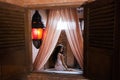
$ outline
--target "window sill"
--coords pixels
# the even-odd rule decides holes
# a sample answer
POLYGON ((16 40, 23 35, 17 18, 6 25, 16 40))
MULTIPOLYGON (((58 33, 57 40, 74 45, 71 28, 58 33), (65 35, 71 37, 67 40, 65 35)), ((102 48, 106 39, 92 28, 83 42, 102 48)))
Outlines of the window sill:
POLYGON ((53 80, 65 80, 63 79, 72 80, 80 80, 78 79, 82 80, 80 79, 89 80, 84 77, 83 76, 83 72, 81 69, 79 75, 78 73, 74 73, 73 71, 73 73, 69 71, 70 72, 66 71, 68 72, 64 71, 57 71, 59 72, 55 71, 57 72, 53 71, 48 71, 48 69, 47 69, 43 71, 35 71, 31 72, 28 76, 28 80, 29 80, 30 77, 30 80, 34 79, 32 80, 34 80, 35 77, 36 79, 40 78, 40 80, 43 79, 41 80, 46 80, 46 78, 50 78, 50 80, 52 80, 52 78, 56 78, 53 80))
POLYGON ((55 74, 53 73, 58 74, 69 74, 82 75, 83 73, 83 71, 79 69, 72 69, 72 71, 58 71, 53 68, 49 69, 47 69, 39 71, 33 71, 33 73, 48 73, 55 74))

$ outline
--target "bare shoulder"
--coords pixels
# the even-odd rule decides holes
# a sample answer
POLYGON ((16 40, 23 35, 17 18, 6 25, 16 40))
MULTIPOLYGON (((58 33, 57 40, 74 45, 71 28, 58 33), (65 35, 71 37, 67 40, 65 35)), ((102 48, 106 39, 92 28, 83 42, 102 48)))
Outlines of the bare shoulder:
POLYGON ((62 54, 60 53, 57 54, 60 56, 62 56, 62 54))
POLYGON ((59 56, 64 57, 63 54, 59 53, 59 56))

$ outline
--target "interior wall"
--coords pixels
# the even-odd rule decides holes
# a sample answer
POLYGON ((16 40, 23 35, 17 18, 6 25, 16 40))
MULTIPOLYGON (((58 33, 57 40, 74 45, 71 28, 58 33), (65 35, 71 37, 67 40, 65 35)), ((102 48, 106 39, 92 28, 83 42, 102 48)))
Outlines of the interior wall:
POLYGON ((71 49, 69 42, 67 40, 67 45, 66 43, 67 49, 66 54, 67 58, 66 56, 67 60, 66 62, 68 67, 73 68, 74 68, 76 64, 75 63, 75 58, 71 49))
POLYGON ((71 49, 68 41, 67 38, 66 34, 64 30, 63 29, 58 40, 57 45, 60 44, 62 44, 64 47, 65 61, 68 67, 73 67, 74 65, 74 58, 73 53, 71 49))
MULTIPOLYGON (((47 15, 47 14, 46 10, 42 9, 44 10, 40 9, 42 10, 38 10, 40 15, 41 15, 42 21, 45 27, 46 27, 47 15)), ((35 48, 35 47, 32 42, 32 62, 34 62, 35 58, 36 57, 39 50, 40 49, 35 48)), ((31 10, 31 15, 30 20, 31 22, 29 23, 32 23, 32 17, 35 12, 35 10, 31 10)), ((31 26, 32 26, 32 25, 31 24, 31 26)))

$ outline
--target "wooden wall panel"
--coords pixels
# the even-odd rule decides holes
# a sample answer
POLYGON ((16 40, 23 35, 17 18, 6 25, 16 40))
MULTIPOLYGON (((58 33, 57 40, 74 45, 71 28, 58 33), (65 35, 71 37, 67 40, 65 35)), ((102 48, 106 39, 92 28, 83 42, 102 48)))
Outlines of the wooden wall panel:
POLYGON ((72 74, 68 74, 56 73, 46 73, 42 72, 44 73, 40 72, 32 72, 34 73, 30 73, 27 77, 28 80, 90 80, 88 79, 87 79, 81 75, 72 74))
POLYGON ((8 49, 12 48, 17 49, 22 49, 22 47, 24 51, 25 45, 25 31, 24 29, 25 25, 24 20, 24 16, 25 10, 22 8, 16 8, 16 6, 14 6, 6 4, 0 3, 0 25, 1 23, 0 28, 0 43, 1 47, 0 45, 0 50, 2 50, 1 54, 3 52, 4 54, 3 50, 7 52, 8 49))
POLYGON ((113 44, 114 34, 113 36, 114 32, 114 4, 112 3, 108 5, 103 6, 105 7, 100 7, 95 9, 91 9, 89 12, 89 20, 90 18, 89 25, 90 23, 89 28, 89 42, 90 40, 89 45, 92 47, 99 47, 107 49, 107 48, 109 49, 110 47, 110 49, 114 47, 113 44))
POLYGON ((28 6, 28 4, 31 8, 33 5, 36 5, 38 8, 40 5, 45 6, 49 6, 47 5, 52 6, 59 6, 72 5, 80 5, 87 1, 88 2, 95 1, 93 0, 0 0, 2 2, 4 2, 17 5, 22 6, 28 6))
POLYGON ((2 2, 4 2, 16 5, 23 6, 24 6, 24 0, 0 0, 2 2))
POLYGON ((119 0, 117 0, 117 11, 118 11, 117 14, 118 16, 117 17, 118 18, 117 23, 118 23, 118 35, 119 35, 119 39, 118 39, 119 44, 117 43, 119 45, 118 52, 119 52, 119 56, 118 55, 116 55, 118 57, 118 60, 117 60, 118 61, 117 64, 118 64, 118 67, 117 67, 119 70, 116 69, 118 71, 117 73, 119 74, 117 75, 119 80, 120 79, 120 32, 119 31, 120 31, 120 27, 119 27, 120 26, 120 23, 119 20, 120 20, 120 16, 119 13, 120 13, 120 5, 119 4, 120 4, 120 1, 119 0), (118 64, 119 63, 119 64, 118 64))
POLYGON ((26 0, 24 1, 26 5, 41 4, 48 4, 55 3, 53 4, 58 3, 67 3, 65 2, 69 3, 74 2, 72 3, 77 2, 83 2, 88 0, 58 0, 60 1, 56 0, 26 0))
POLYGON ((95 1, 93 0, 25 0, 24 5, 25 3, 25 7, 32 9, 39 8, 51 8, 64 7, 78 7, 88 1, 88 2, 95 1))
MULTIPOLYGON (((2 80, 2 69, 1 69, 1 65, 0 65, 0 80, 2 80)), ((0 60, 1 61, 1 60, 0 60)), ((1 62, 0 62, 1 63, 1 62)))
POLYGON ((23 77, 22 75, 25 75, 26 69, 26 62, 27 64, 26 60, 27 58, 26 54, 27 54, 26 52, 27 48, 26 50, 25 28, 25 9, 21 7, 13 5, 6 3, 4 3, 0 2, 0 68, 1 78, 0 80, 14 80, 19 79, 23 77))
POLYGON ((113 75, 115 70, 113 65, 114 65, 115 61, 114 63, 115 57, 114 59, 116 52, 115 54, 115 49, 117 49, 117 47, 115 47, 116 39, 115 41, 116 36, 115 36, 116 34, 115 29, 116 31, 115 20, 115 4, 113 0, 111 0, 107 1, 107 0, 103 2, 104 1, 97 0, 96 2, 86 5, 85 8, 85 41, 84 40, 85 46, 84 50, 85 54, 85 63, 84 68, 85 66, 84 73, 88 77, 93 80, 116 80, 113 77, 115 76, 113 75))
POLYGON ((115 58, 113 66, 114 65, 115 65, 114 70, 115 68, 114 74, 112 75, 114 75, 116 80, 119 80, 120 78, 120 14, 119 16, 120 11, 120 7, 119 3, 120 5, 120 0, 116 0, 115 8, 116 10, 115 16, 116 15, 115 17, 116 21, 115 22, 116 26, 115 33, 116 34, 115 39, 116 43, 115 41, 116 46, 115 44, 116 49, 115 47, 115 53, 117 54, 114 54, 114 60, 115 58), (116 74, 115 75, 115 73, 116 73, 116 74))

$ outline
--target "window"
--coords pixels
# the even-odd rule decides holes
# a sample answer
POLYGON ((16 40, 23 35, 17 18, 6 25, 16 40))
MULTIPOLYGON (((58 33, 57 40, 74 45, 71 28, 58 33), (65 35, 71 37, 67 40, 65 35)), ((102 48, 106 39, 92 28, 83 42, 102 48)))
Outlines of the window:
MULTIPOLYGON (((71 49, 69 44, 64 30, 65 28, 64 28, 64 23, 63 23, 63 27, 62 28, 63 29, 58 41, 58 44, 61 43, 65 46, 65 61, 67 65, 69 68, 77 68, 77 69, 80 69, 80 67, 77 62, 76 59, 74 57, 71 49)), ((54 64, 53 63, 54 61, 51 60, 51 57, 53 57, 54 55, 51 55, 51 56, 46 64, 44 67, 44 70, 46 70, 46 69, 54 68, 54 64)), ((35 56, 37 55, 37 53, 34 55, 34 52, 33 53, 34 58, 33 59, 35 59, 35 56)), ((59 30, 61 27, 58 27, 59 30)), ((60 24, 61 24, 61 20, 60 20, 60 24)), ((38 52, 38 50, 36 52, 38 52)), ((58 24, 59 25, 59 24, 58 24)), ((66 24, 65 24, 66 25, 66 24)), ((33 50, 34 51, 34 50, 33 50)), ((34 60, 33 61, 34 61, 34 60)))

